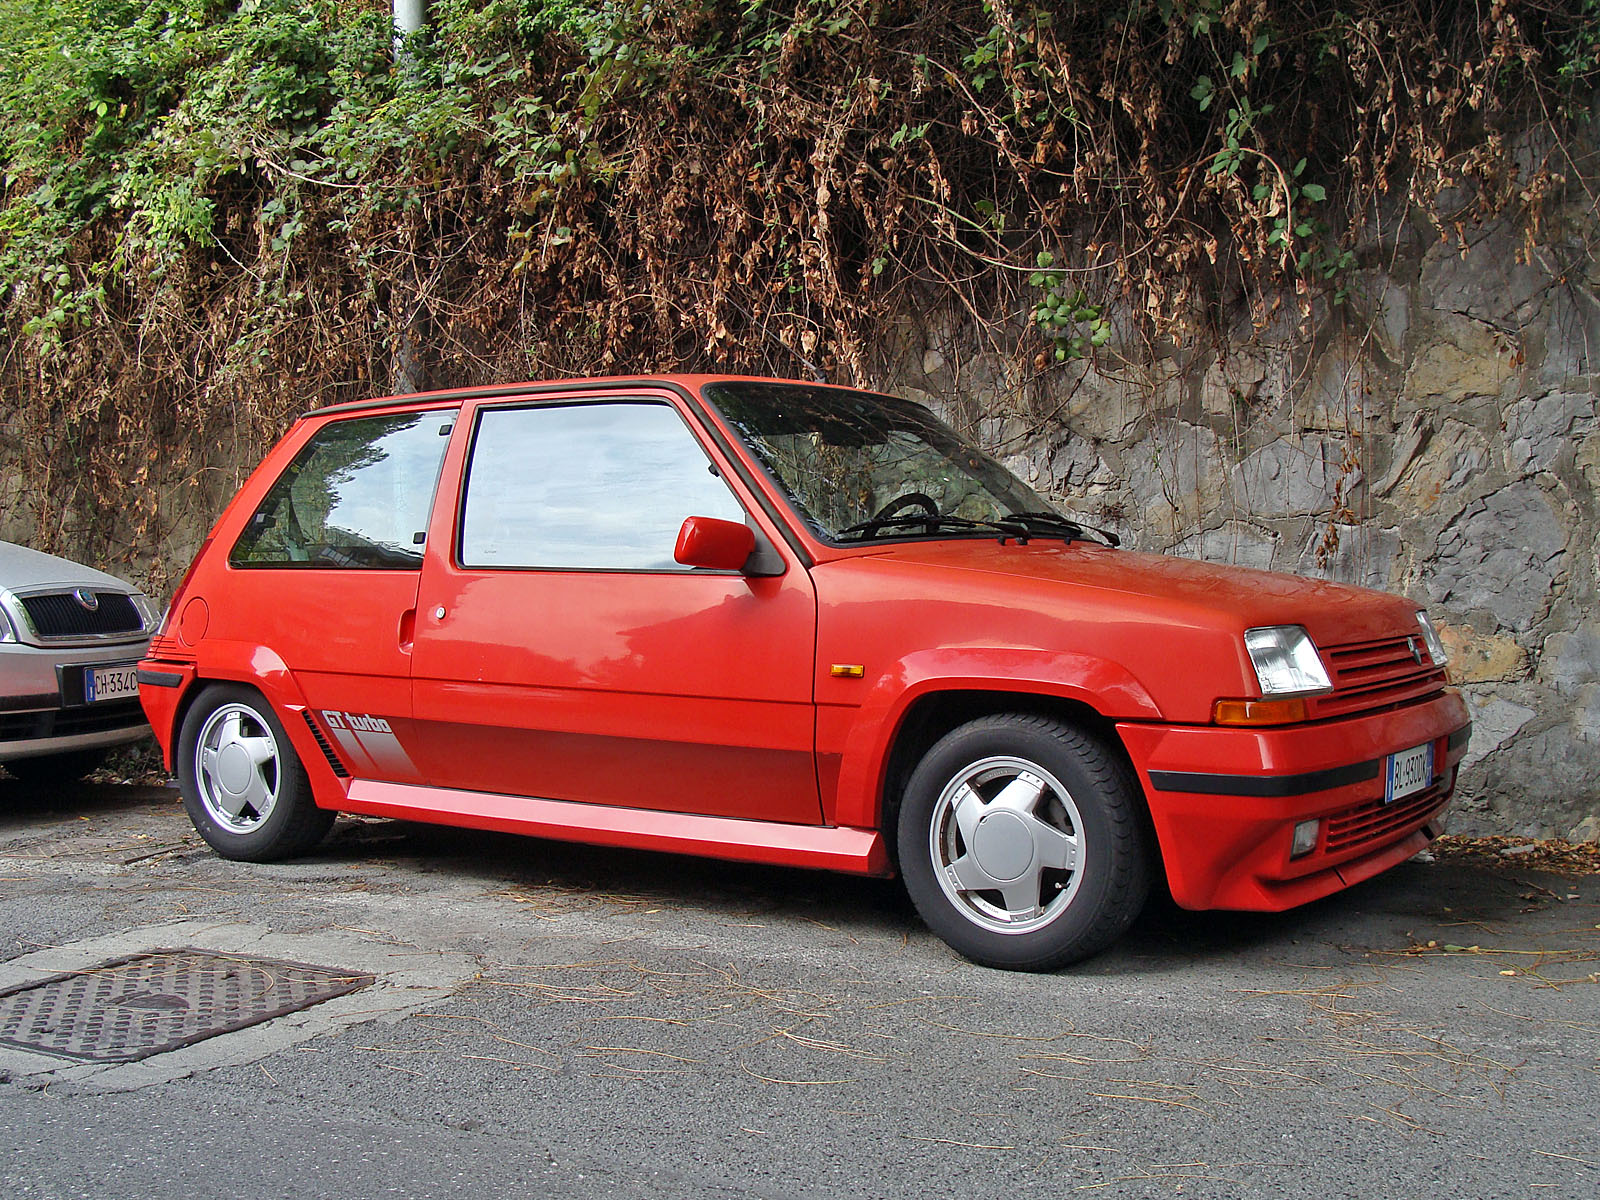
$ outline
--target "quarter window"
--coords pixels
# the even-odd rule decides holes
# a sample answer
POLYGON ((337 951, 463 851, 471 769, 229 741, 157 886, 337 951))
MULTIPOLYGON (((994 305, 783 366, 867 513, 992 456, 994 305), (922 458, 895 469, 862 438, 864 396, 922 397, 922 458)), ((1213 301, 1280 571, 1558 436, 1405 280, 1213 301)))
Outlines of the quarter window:
POLYGON ((746 514, 674 408, 650 401, 485 410, 480 414, 466 486, 459 550, 463 566, 630 570, 687 570, 672 558, 680 526, 691 515, 743 521, 746 514))
POLYGON ((245 567, 420 569, 423 557, 423 542, 453 415, 450 411, 434 410, 336 421, 315 433, 272 487, 231 552, 230 564, 245 567))

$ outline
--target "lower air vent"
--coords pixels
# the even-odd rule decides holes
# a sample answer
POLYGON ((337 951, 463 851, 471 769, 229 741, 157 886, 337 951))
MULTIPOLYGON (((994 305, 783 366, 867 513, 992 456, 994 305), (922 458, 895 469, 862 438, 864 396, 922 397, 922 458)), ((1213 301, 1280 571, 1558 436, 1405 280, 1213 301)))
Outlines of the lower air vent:
POLYGON ((1420 827, 1442 804, 1444 785, 1440 782, 1422 792, 1386 805, 1379 799, 1347 810, 1327 818, 1325 841, 1325 852, 1334 853, 1352 849, 1374 847, 1394 841, 1420 827))
POLYGON ((138 700, 108 702, 74 708, 0 713, 0 741, 21 741, 90 734, 135 728, 144 723, 145 716, 138 700))
POLYGON ((302 710, 302 714, 311 733, 336 776, 340 778, 350 778, 350 773, 340 760, 320 729, 309 711, 302 710))

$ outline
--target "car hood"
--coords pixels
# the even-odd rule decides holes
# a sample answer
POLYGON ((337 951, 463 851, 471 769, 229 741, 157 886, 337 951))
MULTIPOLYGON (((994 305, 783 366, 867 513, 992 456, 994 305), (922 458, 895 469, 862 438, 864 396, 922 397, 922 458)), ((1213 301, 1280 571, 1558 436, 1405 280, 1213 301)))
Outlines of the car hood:
POLYGON ((137 589, 117 577, 71 561, 8 542, 0 542, 0 588, 22 590, 44 587, 74 587, 83 586, 131 593, 137 589))
POLYGON ((993 593, 994 588, 1013 593, 1014 601, 1046 608, 1099 609, 1123 619, 1142 619, 1235 633, 1260 625, 1303 625, 1320 647, 1417 632, 1416 605, 1405 598, 1356 586, 1243 567, 1221 565, 1164 555, 1118 550, 1083 541, 1067 543, 1036 538, 1022 544, 985 539, 893 543, 853 560, 862 569, 941 573, 946 587, 993 593))

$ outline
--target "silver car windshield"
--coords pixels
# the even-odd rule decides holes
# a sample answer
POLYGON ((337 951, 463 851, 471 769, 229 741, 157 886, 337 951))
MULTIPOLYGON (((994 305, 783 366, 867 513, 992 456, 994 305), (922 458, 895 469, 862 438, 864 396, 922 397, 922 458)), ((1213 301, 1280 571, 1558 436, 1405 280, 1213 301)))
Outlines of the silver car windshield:
POLYGON ((997 462, 966 442, 923 407, 897 398, 831 387, 743 381, 709 385, 706 395, 810 527, 821 539, 841 545, 865 541, 987 536, 1081 538, 1083 531, 997 462))

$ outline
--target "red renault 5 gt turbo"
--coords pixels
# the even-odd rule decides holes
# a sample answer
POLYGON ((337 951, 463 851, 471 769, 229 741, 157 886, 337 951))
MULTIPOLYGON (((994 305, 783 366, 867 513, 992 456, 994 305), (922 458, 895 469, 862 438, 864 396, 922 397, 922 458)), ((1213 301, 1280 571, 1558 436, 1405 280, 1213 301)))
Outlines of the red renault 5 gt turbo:
POLYGON ((925 922, 960 953, 987 966, 1048 970, 1101 950, 1129 927, 1159 871, 1184 907, 1277 910, 1330 894, 1407 859, 1440 833, 1470 729, 1466 705, 1447 681, 1443 648, 1424 614, 1406 599, 1350 586, 1130 551, 1065 516, 914 403, 845 388, 759 378, 676 377, 566 381, 404 396, 317 410, 302 417, 250 478, 203 544, 139 670, 140 695, 198 832, 224 857, 260 861, 308 851, 342 811, 724 858, 901 877, 925 922))

